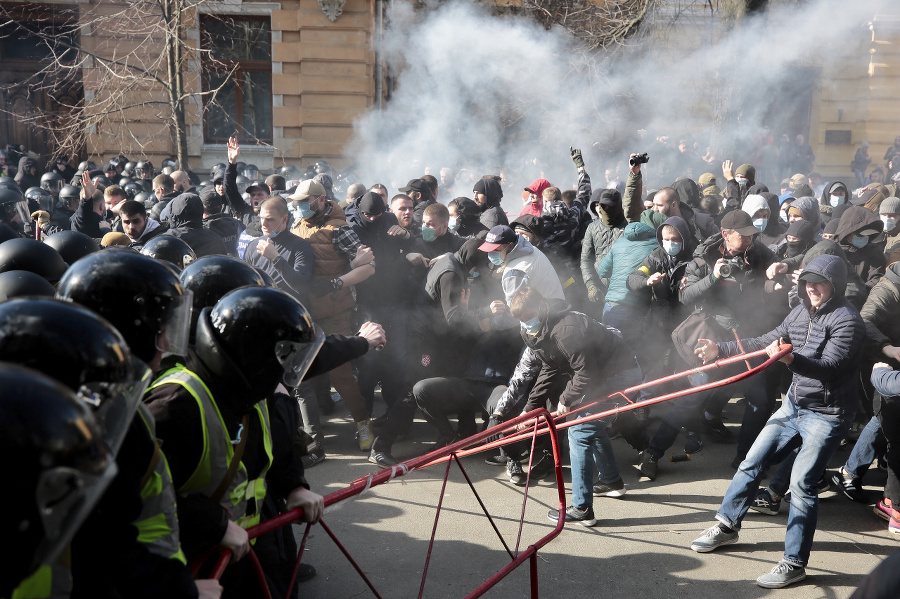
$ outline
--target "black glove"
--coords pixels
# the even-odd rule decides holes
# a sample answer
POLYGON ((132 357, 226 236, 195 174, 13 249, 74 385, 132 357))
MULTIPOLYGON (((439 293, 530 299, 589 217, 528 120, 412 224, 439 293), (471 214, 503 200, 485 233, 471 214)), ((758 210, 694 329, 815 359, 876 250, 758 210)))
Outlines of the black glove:
MULTIPOLYGON (((500 424, 503 422, 503 418, 501 416, 492 414, 487 422, 485 430, 491 428, 500 424)), ((485 440, 485 443, 489 443, 495 441, 499 439, 501 435, 498 433, 493 435, 485 440)))
POLYGON ((311 284, 308 288, 308 292, 314 297, 322 297, 336 291, 333 280, 327 279, 319 279, 311 284))
POLYGON ((584 168, 584 163, 581 150, 570 147, 570 154, 572 159, 574 163, 577 168, 584 168))

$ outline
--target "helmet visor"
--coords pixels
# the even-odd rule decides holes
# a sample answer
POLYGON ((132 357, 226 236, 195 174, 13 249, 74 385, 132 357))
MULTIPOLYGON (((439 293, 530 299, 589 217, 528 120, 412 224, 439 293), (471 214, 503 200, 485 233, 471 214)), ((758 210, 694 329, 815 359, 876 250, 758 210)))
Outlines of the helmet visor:
POLYGON ((63 185, 62 179, 57 179, 49 179, 41 182, 40 187, 45 190, 52 194, 53 196, 57 196, 63 185))
POLYGON ((160 334, 158 334, 156 347, 163 352, 179 356, 187 355, 190 335, 191 315, 193 302, 191 290, 185 290, 183 295, 173 300, 169 307, 167 317, 161 326, 160 334))
POLYGON ((116 383, 90 383, 82 386, 78 392, 79 397, 92 406, 94 414, 101 428, 102 435, 112 455, 117 455, 144 393, 152 380, 152 372, 146 364, 132 356, 132 369, 134 376, 132 381, 116 383))
POLYGON ((275 350, 276 356, 284 371, 282 382, 289 387, 295 387, 299 385, 324 342, 325 338, 324 332, 315 324, 315 336, 313 340, 305 343, 290 341, 280 341, 276 343, 275 350))
POLYGON ((28 208, 28 202, 24 198, 20 200, 8 205, 11 211, 12 220, 19 222, 22 224, 26 224, 31 222, 31 217, 28 208))
POLYGON ((35 492, 35 497, 43 528, 44 536, 35 553, 35 567, 54 562, 69 543, 115 476, 118 470, 114 460, 107 457, 99 461, 102 466, 92 472, 81 469, 63 466, 48 469, 41 473, 35 492))

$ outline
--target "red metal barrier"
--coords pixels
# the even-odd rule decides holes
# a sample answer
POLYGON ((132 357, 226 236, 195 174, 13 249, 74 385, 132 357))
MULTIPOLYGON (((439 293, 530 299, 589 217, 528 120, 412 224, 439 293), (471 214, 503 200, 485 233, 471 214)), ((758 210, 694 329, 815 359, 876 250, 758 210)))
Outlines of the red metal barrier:
MULTIPOLYGON (((498 571, 468 595, 467 599, 478 598, 528 559, 530 563, 531 597, 538 597, 537 552, 563 530, 566 504, 557 431, 561 429, 708 390, 732 384, 760 373, 792 350, 792 345, 781 345, 778 352, 754 368, 749 368, 749 360, 767 355, 766 349, 738 355, 616 392, 582 406, 566 414, 551 413, 544 409, 537 409, 448 446, 358 479, 345 488, 324 497, 326 508, 348 500, 372 488, 416 470, 447 461, 442 490, 438 504, 418 596, 422 597, 452 460, 458 465, 487 518, 511 559, 510 563, 498 571), (530 479, 526 482, 515 550, 510 549, 477 492, 459 458, 531 438, 532 447, 528 470, 529 478, 537 435, 550 433, 559 499, 559 519, 553 530, 519 553, 530 479), (713 370, 741 362, 748 364, 748 370, 730 377, 634 403, 628 396, 636 392, 696 374, 713 370), (628 403, 580 419, 563 422, 570 415, 619 397, 628 403), (479 444, 501 432, 507 433, 506 437, 487 443, 479 444), (532 422, 529 429, 515 432, 518 426, 532 422)), ((297 508, 248 529, 248 536, 252 539, 300 520, 303 509, 297 508)), ((319 523, 377 598, 382 597, 371 581, 324 521, 320 519, 319 523)), ((251 547, 250 558, 265 598, 271 596, 261 567, 251 547)), ((231 551, 223 550, 209 578, 219 579, 230 561, 231 551)), ((306 526, 291 582, 291 588, 303 555, 311 525, 306 526)))
MULTIPOLYGON (((476 490, 464 467, 456 456, 463 448, 482 441, 496 434, 492 428, 453 444, 356 480, 347 487, 324 497, 326 508, 348 500, 372 488, 431 464, 448 461, 423 572, 418 598, 423 596, 430 559, 452 460, 458 465, 483 511, 511 559, 510 563, 493 575, 466 597, 473 599, 479 597, 527 560, 530 561, 531 596, 538 597, 536 556, 538 550, 546 545, 562 531, 564 524, 566 503, 556 425, 547 409, 538 409, 509 421, 513 425, 532 422, 532 451, 538 434, 550 433, 559 503, 559 519, 552 531, 520 552, 519 548, 527 503, 530 479, 526 483, 515 548, 510 549, 476 490), (538 427, 541 420, 546 423, 546 427, 538 427)), ((302 509, 298 508, 261 523, 247 530, 248 536, 253 539, 281 527, 298 521, 302 516, 302 509)), ((342 551, 376 597, 382 597, 367 576, 324 521, 320 519, 319 524, 342 551)), ((219 579, 228 565, 231 555, 230 550, 223 550, 209 578, 219 579)), ((264 575, 251 547, 250 555, 256 575, 261 587, 265 590, 264 597, 270 597, 264 575)), ((302 559, 304 546, 309 530, 309 524, 306 529, 294 571, 294 577, 302 559)), ((527 474, 530 476, 531 457, 527 474)), ((525 434, 517 437, 522 438, 529 436, 525 434)))

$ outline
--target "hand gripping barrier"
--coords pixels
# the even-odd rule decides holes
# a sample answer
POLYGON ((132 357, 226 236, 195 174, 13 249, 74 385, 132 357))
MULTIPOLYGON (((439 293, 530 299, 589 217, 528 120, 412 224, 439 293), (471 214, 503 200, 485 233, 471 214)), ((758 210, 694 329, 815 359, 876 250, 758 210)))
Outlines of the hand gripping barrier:
MULTIPOLYGON (((466 598, 478 598, 528 559, 530 566, 531 597, 538 598, 537 551, 559 535, 564 526, 566 501, 561 466, 560 452, 555 423, 547 409, 537 409, 506 422, 503 426, 524 424, 531 427, 532 455, 537 435, 550 433, 558 496, 559 521, 550 532, 523 550, 519 551, 528 497, 529 485, 525 485, 515 548, 511 549, 503 537, 457 455, 466 447, 479 443, 496 434, 495 429, 489 429, 448 446, 358 479, 345 488, 323 497, 326 510, 365 492, 372 488, 421 468, 443 462, 447 462, 431 535, 422 575, 418 597, 423 596, 440 514, 452 463, 457 464, 511 561, 471 592, 466 598), (539 421, 543 421, 546 426, 540 428, 539 421)), ((247 530, 251 539, 298 521, 304 513, 300 507, 265 521, 247 530)), ((381 599, 381 595, 373 584, 324 520, 320 519, 319 524, 349 561, 375 596, 381 599)), ((252 548, 248 555, 264 598, 271 597, 262 568, 252 548)), ((231 553, 227 548, 221 553, 209 578, 219 579, 230 561, 231 553)), ((287 588, 292 588, 303 555, 311 524, 305 529, 291 581, 287 588)), ((520 439, 527 437, 528 433, 516 436, 520 439)), ((528 474, 530 478, 531 460, 530 456, 528 474)), ((196 572, 200 564, 194 564, 196 572)))
MULTIPOLYGON (((345 488, 323 497, 326 510, 365 492, 374 487, 417 470, 447 461, 443 482, 423 571, 418 598, 422 598, 451 464, 456 462, 487 518, 512 561, 467 595, 467 599, 478 598, 528 559, 530 564, 531 597, 538 598, 537 551, 559 535, 564 526, 566 500, 562 474, 557 431, 569 427, 708 390, 729 385, 758 374, 792 351, 792 345, 784 344, 770 357, 766 349, 741 354, 612 393, 564 414, 551 413, 541 408, 522 415, 448 446, 358 479, 345 488), (511 550, 487 510, 459 458, 531 438, 532 447, 528 471, 529 478, 537 435, 550 433, 559 501, 559 519, 554 529, 523 551, 519 551, 530 480, 526 483, 515 549, 511 550), (644 389, 743 362, 749 369, 736 375, 634 403, 628 396, 644 389), (626 402, 611 409, 576 420, 565 421, 570 415, 617 398, 626 402), (755 367, 750 367, 750 359, 767 356, 766 360, 755 367), (504 438, 478 445, 499 433, 508 433, 504 438), (524 430, 516 432, 523 424, 524 430)), ((298 521, 304 513, 300 507, 263 522, 247 530, 251 539, 298 521)), ((317 522, 335 543, 377 598, 383 597, 324 520, 317 522)), ((251 547, 248 556, 265 598, 271 598, 262 568, 251 547)), ((219 579, 230 561, 231 551, 223 550, 209 578, 219 579)), ((291 581, 287 588, 292 588, 312 524, 306 525, 291 581)), ((194 564, 195 573, 200 565, 194 564)))

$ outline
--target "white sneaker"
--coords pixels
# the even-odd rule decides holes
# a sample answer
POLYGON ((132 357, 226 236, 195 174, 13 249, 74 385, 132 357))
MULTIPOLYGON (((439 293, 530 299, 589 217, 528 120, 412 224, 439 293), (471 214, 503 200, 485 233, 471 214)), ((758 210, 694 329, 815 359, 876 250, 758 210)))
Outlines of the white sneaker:
POLYGON ((729 533, 722 530, 717 524, 704 531, 702 536, 692 542, 691 549, 697 552, 709 552, 721 546, 738 542, 739 533, 735 530, 729 533))
POLYGON ((375 437, 371 429, 371 419, 367 419, 356 423, 357 427, 357 433, 360 450, 366 452, 370 451, 375 437))

